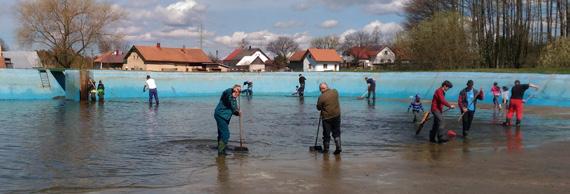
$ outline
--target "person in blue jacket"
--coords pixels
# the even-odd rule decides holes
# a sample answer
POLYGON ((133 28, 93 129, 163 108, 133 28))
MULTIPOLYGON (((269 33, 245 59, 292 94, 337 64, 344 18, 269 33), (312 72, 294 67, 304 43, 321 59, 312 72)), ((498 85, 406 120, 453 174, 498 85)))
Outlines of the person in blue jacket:
POLYGON ((226 89, 222 94, 219 102, 215 110, 214 117, 216 121, 218 133, 218 155, 226 155, 226 149, 230 136, 229 125, 232 115, 240 116, 241 114, 238 105, 237 99, 241 92, 241 87, 238 83, 231 88, 226 89))

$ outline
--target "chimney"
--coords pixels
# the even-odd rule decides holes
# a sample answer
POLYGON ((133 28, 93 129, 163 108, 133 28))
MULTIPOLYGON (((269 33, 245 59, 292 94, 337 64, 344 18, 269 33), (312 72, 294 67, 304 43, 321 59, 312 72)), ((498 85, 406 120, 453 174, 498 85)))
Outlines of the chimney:
POLYGON ((160 43, 157 43, 156 46, 157 48, 161 48, 161 47, 160 43))
POLYGON ((251 50, 252 46, 251 48, 251 44, 249 47, 249 50, 251 50))

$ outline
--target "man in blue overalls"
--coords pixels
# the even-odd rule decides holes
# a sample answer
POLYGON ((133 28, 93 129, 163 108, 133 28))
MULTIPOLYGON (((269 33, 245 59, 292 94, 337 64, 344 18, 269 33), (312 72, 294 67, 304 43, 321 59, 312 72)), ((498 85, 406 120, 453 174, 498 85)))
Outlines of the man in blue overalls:
POLYGON ((219 102, 215 110, 214 117, 216 121, 218 132, 218 155, 226 155, 226 149, 230 136, 229 125, 232 115, 240 116, 241 114, 240 110, 238 109, 237 100, 241 92, 241 87, 238 83, 231 88, 226 89, 222 94, 219 102))

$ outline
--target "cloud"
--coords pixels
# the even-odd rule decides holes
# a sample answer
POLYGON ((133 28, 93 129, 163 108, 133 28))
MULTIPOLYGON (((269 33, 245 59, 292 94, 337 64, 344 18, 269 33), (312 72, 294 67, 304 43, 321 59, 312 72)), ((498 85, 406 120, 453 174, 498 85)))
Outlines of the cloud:
POLYGON ((273 24, 275 25, 272 25, 276 28, 286 28, 299 27, 304 25, 304 23, 299 21, 290 20, 288 21, 279 21, 273 24))
POLYGON ((249 32, 250 33, 244 32, 234 32, 232 35, 220 36, 214 38, 214 41, 227 47, 232 48, 236 47, 243 39, 247 40, 252 46, 257 47, 264 47, 270 42, 276 40, 280 36, 284 36, 291 37, 295 41, 300 44, 301 47, 306 47, 311 40, 311 36, 307 32, 291 34, 279 34, 271 32, 267 30, 261 30, 263 31, 249 32))
POLYGON ((336 27, 339 23, 337 20, 325 20, 327 21, 323 21, 320 25, 320 27, 329 29, 332 28, 336 27))
POLYGON ((370 33, 377 29, 378 30, 385 36, 394 36, 399 32, 403 30, 403 27, 398 23, 393 22, 385 23, 382 22, 378 20, 375 20, 364 26, 362 30, 370 33))
POLYGON ((358 6, 368 13, 378 15, 390 14, 400 12, 402 11, 404 6, 409 0, 353 0, 349 1, 345 0, 311 0, 322 4, 331 9, 337 10, 346 8, 352 6, 358 6))
POLYGON ((345 31, 339 36, 340 38, 339 42, 343 42, 345 41, 345 37, 350 34, 359 31, 363 31, 369 33, 371 33, 377 30, 379 31, 383 39, 388 42, 394 39, 398 32, 402 31, 403 27, 398 23, 393 22, 385 23, 382 22, 378 20, 376 20, 369 23, 362 28, 360 29, 349 29, 345 31))
POLYGON ((201 16, 206 10, 207 8, 205 5, 199 4, 194 0, 185 0, 183 1, 179 1, 175 3, 168 5, 167 7, 157 6, 155 11, 161 18, 165 24, 173 26, 180 26, 189 25, 194 22, 200 21, 202 19, 201 16))
POLYGON ((299 3, 292 5, 292 9, 298 11, 305 11, 309 9, 310 8, 310 4, 309 4, 305 2, 301 2, 303 3, 299 3))
MULTIPOLYGON (((126 33, 125 39, 131 41, 135 41, 139 40, 146 41, 156 41, 166 39, 174 39, 174 40, 178 39, 199 38, 201 35, 199 29, 195 27, 183 28, 171 28, 167 27, 160 30, 157 30, 140 34, 141 33, 126 33)), ((208 31, 203 31, 202 34, 204 38, 214 37, 215 33, 208 31)), ((126 27, 125 31, 138 29, 138 27, 126 27)))
POLYGON ((402 11, 404 7, 407 0, 393 0, 392 2, 386 3, 374 2, 370 4, 366 5, 364 9, 369 13, 375 14, 378 15, 392 14, 397 13, 402 11))

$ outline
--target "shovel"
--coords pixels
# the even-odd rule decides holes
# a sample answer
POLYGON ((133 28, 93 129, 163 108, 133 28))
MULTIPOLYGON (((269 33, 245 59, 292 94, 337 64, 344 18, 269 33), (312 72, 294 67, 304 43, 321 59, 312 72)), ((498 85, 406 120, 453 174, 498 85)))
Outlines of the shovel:
POLYGON ((314 152, 315 151, 321 151, 323 150, 322 146, 318 145, 317 146, 318 140, 318 136, 321 123, 322 118, 322 114, 319 118, 317 129, 317 133, 316 134, 314 146, 310 146, 310 151, 314 152))
POLYGON ((239 147, 235 147, 234 150, 234 152, 247 152, 249 151, 248 148, 243 145, 244 143, 242 124, 242 115, 243 117, 241 110, 241 101, 239 96, 238 99, 238 109, 240 110, 239 123, 240 139, 240 143, 239 147))

